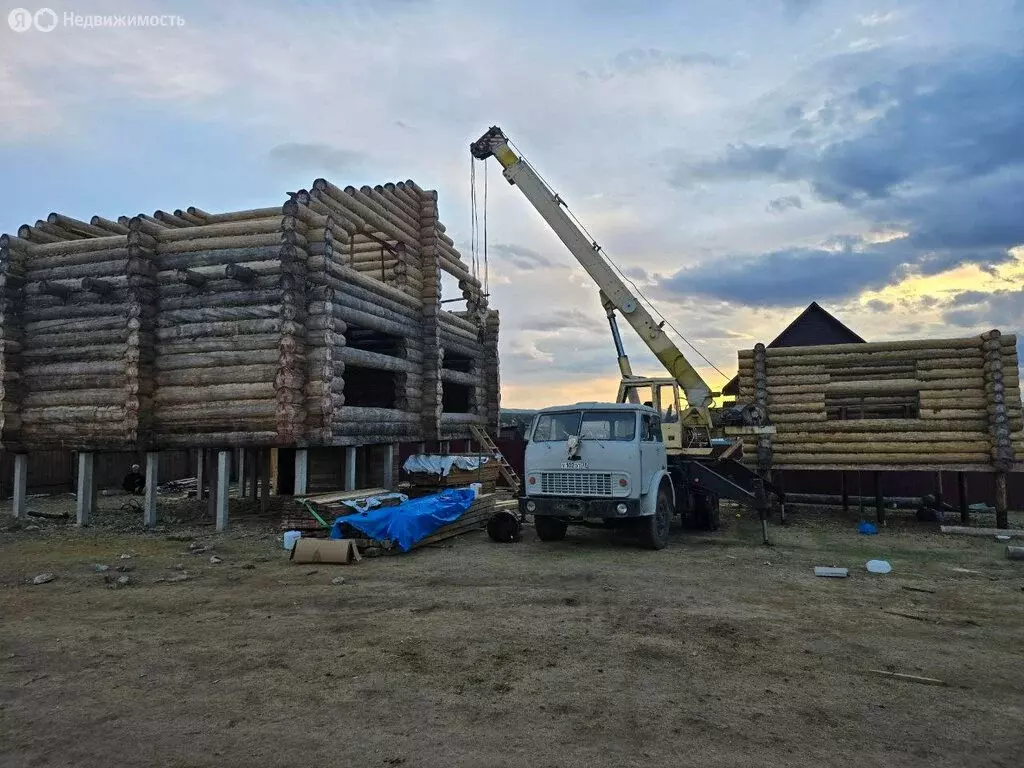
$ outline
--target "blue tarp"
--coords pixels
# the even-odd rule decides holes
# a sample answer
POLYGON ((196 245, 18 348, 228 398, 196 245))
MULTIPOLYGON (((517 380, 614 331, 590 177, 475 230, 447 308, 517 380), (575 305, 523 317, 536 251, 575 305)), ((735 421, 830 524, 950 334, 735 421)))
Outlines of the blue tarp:
POLYGON ((394 540, 402 551, 408 551, 418 542, 430 535, 443 526, 457 520, 469 509, 475 497, 474 490, 468 489, 450 489, 441 493, 410 500, 394 507, 382 507, 339 517, 334 521, 331 531, 331 539, 343 539, 342 526, 347 525, 358 530, 369 538, 381 541, 394 540))

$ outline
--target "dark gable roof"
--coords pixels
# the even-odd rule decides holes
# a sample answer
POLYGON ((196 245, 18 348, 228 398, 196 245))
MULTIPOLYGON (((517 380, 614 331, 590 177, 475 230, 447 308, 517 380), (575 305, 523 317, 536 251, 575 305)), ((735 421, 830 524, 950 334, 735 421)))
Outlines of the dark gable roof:
MULTIPOLYGON (((767 345, 769 348, 854 343, 866 343, 865 340, 841 322, 816 302, 813 302, 799 315, 771 342, 767 345)), ((722 395, 737 396, 739 387, 739 379, 737 375, 723 387, 722 395)))

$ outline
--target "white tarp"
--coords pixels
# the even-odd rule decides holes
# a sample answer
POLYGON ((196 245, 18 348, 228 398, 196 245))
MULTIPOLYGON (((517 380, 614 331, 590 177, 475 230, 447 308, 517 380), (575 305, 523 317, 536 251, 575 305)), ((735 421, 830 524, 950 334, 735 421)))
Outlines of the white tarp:
POLYGON ((453 467, 465 470, 474 470, 491 460, 485 456, 478 457, 437 455, 420 455, 409 456, 402 467, 406 471, 412 473, 434 474, 444 476, 448 476, 453 467))
POLYGON ((367 497, 362 499, 343 500, 342 504, 355 510, 360 512, 364 512, 379 507, 387 501, 396 500, 400 503, 408 501, 409 496, 399 493, 390 493, 367 497))

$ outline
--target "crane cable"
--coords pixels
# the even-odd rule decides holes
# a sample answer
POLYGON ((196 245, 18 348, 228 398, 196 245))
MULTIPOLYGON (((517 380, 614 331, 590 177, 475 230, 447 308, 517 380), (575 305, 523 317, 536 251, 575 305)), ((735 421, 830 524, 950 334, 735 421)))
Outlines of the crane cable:
MULTIPOLYGON (((624 273, 620 267, 602 247, 598 245, 595 239, 560 196, 558 198, 567 214, 574 223, 581 229, 598 251, 608 262, 625 282, 631 286, 639 298, 662 323, 667 326, 703 360, 712 368, 728 381, 731 377, 720 369, 677 329, 657 308, 630 277, 624 273)), ((525 157, 522 152, 511 140, 507 140, 508 144, 516 151, 521 161, 529 167, 554 194, 553 187, 525 157)))
POLYGON ((485 296, 489 295, 489 270, 487 244, 487 223, 488 201, 488 164, 484 163, 484 185, 483 208, 483 267, 484 271, 483 286, 483 292, 485 296))
POLYGON ((476 191, 477 187, 476 180, 476 160, 471 154, 470 159, 471 164, 470 171, 471 222, 471 235, 470 240, 471 262, 471 273, 473 277, 478 279, 478 259, 477 255, 478 227, 478 213, 476 191))
POLYGON ((483 276, 482 283, 484 296, 489 296, 489 276, 487 219, 488 213, 488 164, 483 161, 483 220, 481 229, 478 205, 476 171, 476 159, 471 155, 470 185, 471 189, 471 272, 474 278, 480 281, 480 270, 481 258, 483 265, 483 276))

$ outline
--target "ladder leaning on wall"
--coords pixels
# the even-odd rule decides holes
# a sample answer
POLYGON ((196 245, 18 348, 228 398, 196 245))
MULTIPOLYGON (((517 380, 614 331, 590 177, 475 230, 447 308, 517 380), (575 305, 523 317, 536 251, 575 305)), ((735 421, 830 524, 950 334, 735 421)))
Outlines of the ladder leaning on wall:
POLYGON ((474 438, 486 452, 499 463, 499 472, 515 493, 518 493, 521 486, 521 482, 519 476, 507 461, 489 434, 482 427, 472 424, 470 428, 474 438))

